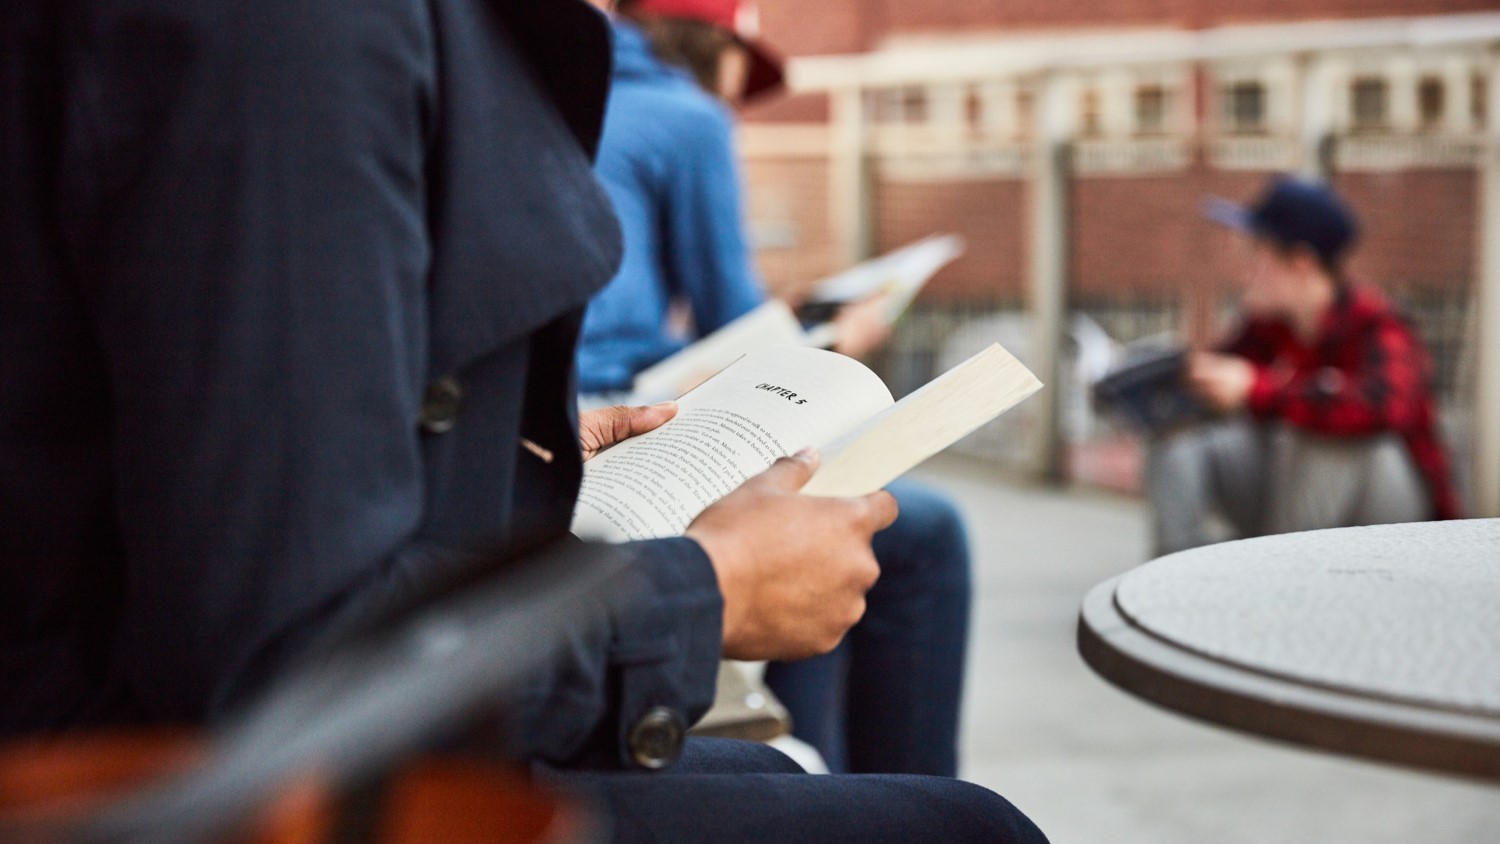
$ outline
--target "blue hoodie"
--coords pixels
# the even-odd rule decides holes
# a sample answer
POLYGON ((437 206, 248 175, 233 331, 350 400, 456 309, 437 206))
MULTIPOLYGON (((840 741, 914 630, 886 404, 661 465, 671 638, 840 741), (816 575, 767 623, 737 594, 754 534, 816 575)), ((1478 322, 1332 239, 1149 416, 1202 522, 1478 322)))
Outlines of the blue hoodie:
POLYGON ((691 338, 671 335, 665 321, 671 301, 681 298, 691 306, 695 335, 707 334, 757 306, 765 297, 756 277, 742 219, 742 195, 732 140, 733 119, 723 103, 702 90, 686 70, 663 62, 654 56, 644 33, 626 22, 615 21, 613 81, 595 171, 613 202, 624 236, 624 257, 618 274, 588 305, 578 352, 579 391, 593 393, 628 389, 637 372, 682 348, 691 338))

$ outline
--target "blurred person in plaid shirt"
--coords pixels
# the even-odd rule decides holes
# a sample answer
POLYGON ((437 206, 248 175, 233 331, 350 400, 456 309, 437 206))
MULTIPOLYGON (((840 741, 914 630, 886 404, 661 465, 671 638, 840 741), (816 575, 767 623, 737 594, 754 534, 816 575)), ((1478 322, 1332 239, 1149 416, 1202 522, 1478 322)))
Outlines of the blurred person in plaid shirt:
POLYGON ((1156 437, 1150 445, 1145 480, 1154 509, 1158 555, 1207 544, 1206 513, 1216 509, 1242 537, 1322 528, 1456 518, 1460 505, 1451 479, 1448 454, 1438 435, 1430 356, 1406 318, 1380 292, 1349 280, 1343 267, 1358 233, 1358 222, 1346 203, 1326 185, 1278 176, 1251 207, 1215 199, 1206 215, 1247 235, 1239 325, 1226 344, 1188 356, 1187 387, 1219 415, 1213 421, 1156 437))

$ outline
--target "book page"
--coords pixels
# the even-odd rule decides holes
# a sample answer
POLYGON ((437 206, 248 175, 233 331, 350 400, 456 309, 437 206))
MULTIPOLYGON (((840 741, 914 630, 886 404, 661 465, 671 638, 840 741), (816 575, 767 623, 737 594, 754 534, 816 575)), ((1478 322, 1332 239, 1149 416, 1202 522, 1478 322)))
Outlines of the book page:
POLYGON ((678 415, 658 429, 612 447, 586 463, 571 532, 585 539, 619 541, 680 535, 702 510, 772 464, 775 460, 806 446, 821 447, 894 402, 887 388, 875 374, 851 358, 819 349, 780 347, 749 353, 678 400, 678 415))
POLYGON ((901 316, 925 284, 942 268, 963 254, 967 246, 961 236, 948 234, 931 236, 860 264, 816 284, 810 298, 812 302, 840 301, 855 302, 880 293, 887 294, 886 321, 892 323, 901 316))
POLYGON ((732 363, 742 355, 761 349, 779 346, 809 346, 800 323, 784 300, 771 299, 716 331, 637 374, 632 387, 632 402, 642 404, 676 398, 732 363))
POLYGON ((1027 368, 996 343, 911 394, 826 447, 820 468, 802 491, 806 494, 828 496, 851 496, 872 493, 1042 388, 1042 384, 1027 368))

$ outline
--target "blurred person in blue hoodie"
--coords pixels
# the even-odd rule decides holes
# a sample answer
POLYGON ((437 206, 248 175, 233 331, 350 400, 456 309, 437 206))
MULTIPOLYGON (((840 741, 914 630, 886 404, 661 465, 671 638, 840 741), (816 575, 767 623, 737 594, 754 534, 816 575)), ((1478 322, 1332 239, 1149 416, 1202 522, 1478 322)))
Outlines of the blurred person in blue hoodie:
MULTIPOLYGON (((587 308, 578 354, 579 389, 585 406, 615 403, 627 396, 635 374, 760 305, 767 296, 756 274, 742 214, 743 198, 733 142, 734 119, 729 107, 780 87, 780 65, 753 36, 754 8, 733 0, 626 0, 616 6, 613 80, 596 170, 619 215, 625 246, 621 269, 587 308), (670 329, 672 310, 679 302, 690 311, 692 327, 688 334, 670 329)), ((958 725, 971 593, 969 553, 965 528, 955 506, 943 495, 911 480, 891 484, 902 514, 873 541, 882 576, 867 597, 867 613, 838 649, 826 656, 767 666, 766 682, 792 714, 794 735, 818 749, 832 771, 956 774, 958 725)), ((856 310, 840 319, 837 350, 857 357, 885 338, 881 327, 856 310)))

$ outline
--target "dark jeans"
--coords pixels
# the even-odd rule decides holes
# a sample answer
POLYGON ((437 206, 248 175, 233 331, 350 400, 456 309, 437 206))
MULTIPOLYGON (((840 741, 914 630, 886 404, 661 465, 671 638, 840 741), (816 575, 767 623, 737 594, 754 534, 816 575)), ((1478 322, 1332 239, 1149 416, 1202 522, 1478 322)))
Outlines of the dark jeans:
POLYGON ((969 551, 965 529, 956 508, 945 496, 914 481, 898 481, 888 487, 900 504, 900 516, 892 526, 875 537, 874 550, 881 567, 881 577, 869 594, 866 615, 834 653, 793 663, 773 663, 767 666, 766 683, 791 712, 794 735, 817 748, 833 772, 908 773, 953 776, 957 773, 957 738, 971 592, 969 551))
POLYGON ((907 775, 809 775, 773 748, 743 741, 689 738, 680 762, 663 773, 546 773, 543 781, 599 802, 611 824, 611 841, 623 844, 638 842, 763 842, 806 841, 824 844, 874 844, 921 841, 1002 844, 1045 844, 1047 838, 1012 804, 985 788, 955 779, 907 775))

